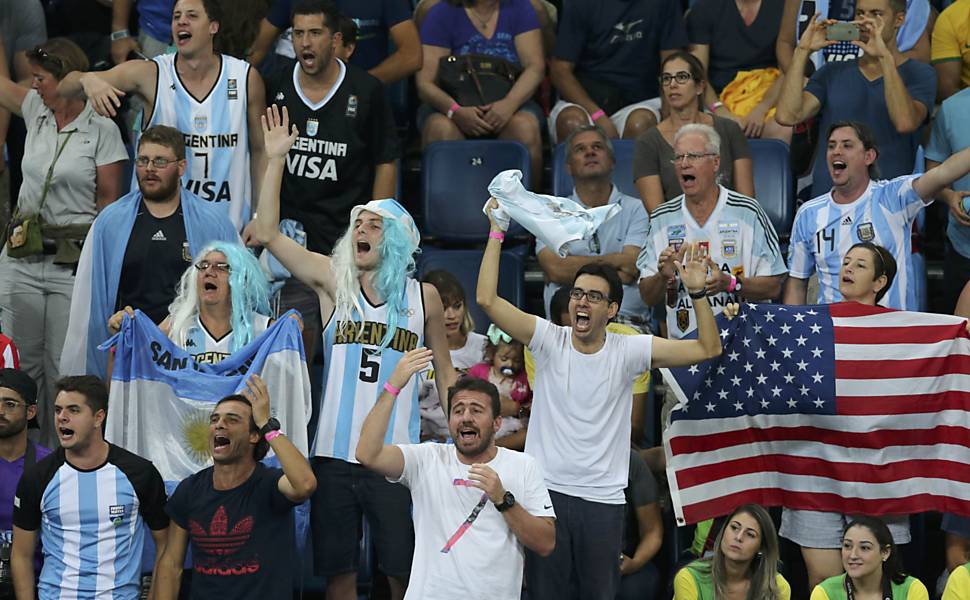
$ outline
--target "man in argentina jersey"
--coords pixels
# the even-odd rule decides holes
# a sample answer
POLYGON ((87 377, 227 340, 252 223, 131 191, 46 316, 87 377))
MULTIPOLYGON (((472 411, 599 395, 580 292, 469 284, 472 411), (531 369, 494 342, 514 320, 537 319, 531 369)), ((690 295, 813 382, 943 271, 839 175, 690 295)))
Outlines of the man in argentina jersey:
POLYGON ((132 93, 141 97, 146 107, 143 119, 143 129, 160 124, 174 127, 183 133, 188 163, 182 179, 185 187, 202 198, 223 206, 238 231, 250 221, 253 190, 258 190, 264 162, 259 119, 265 107, 265 93, 261 76, 244 61, 214 51, 214 38, 220 29, 221 9, 217 0, 180 0, 174 4, 171 27, 176 53, 161 55, 149 61, 128 61, 100 74, 74 72, 65 78, 59 91, 66 94, 85 93, 100 114, 113 117, 123 95, 132 93))
POLYGON ((640 270, 640 294, 646 304, 654 305, 666 299, 668 338, 679 339, 696 328, 693 304, 686 289, 675 272, 674 260, 682 261, 687 244, 695 241, 707 249, 709 269, 706 291, 712 309, 716 316, 730 303, 773 299, 779 295, 786 270, 775 230, 757 201, 716 184, 720 158, 720 139, 716 131, 708 125, 696 124, 682 127, 674 137, 675 170, 684 194, 662 204, 651 214, 650 229, 637 263, 640 270))
POLYGON ((17 598, 34 598, 34 576, 33 555, 39 536, 43 546, 44 562, 37 587, 37 595, 42 600, 66 598, 134 600, 138 598, 145 527, 147 523, 159 553, 164 547, 169 519, 164 510, 166 496, 162 477, 150 462, 104 440, 101 427, 106 417, 108 398, 107 388, 99 378, 87 375, 60 379, 54 406, 60 448, 25 471, 19 483, 14 501, 14 535, 11 563, 17 598))
MULTIPOLYGON (((297 62, 290 62, 267 78, 267 95, 275 104, 288 109, 291 121, 301 132, 287 158, 281 192, 281 218, 295 220, 303 225, 308 250, 330 255, 337 240, 344 232, 352 207, 372 200, 394 197, 397 178, 396 161, 401 154, 392 113, 380 81, 359 67, 336 59, 336 49, 341 36, 338 28, 340 17, 333 5, 323 0, 297 0, 292 7, 293 36, 292 43, 297 62)), ((313 356, 322 326, 316 293, 295 279, 290 279, 281 291, 280 309, 295 308, 302 313, 305 325, 304 342, 308 356, 313 356)))
MULTIPOLYGON (((337 243, 331 257, 312 252, 279 232, 279 192, 287 155, 300 134, 295 124, 291 130, 286 109, 281 114, 274 104, 264 119, 267 165, 254 231, 258 242, 268 249, 294 276, 316 292, 324 324, 325 388, 313 450, 313 469, 319 485, 312 499, 311 524, 313 528, 315 570, 328 578, 328 598, 356 598, 356 576, 361 515, 366 515, 371 526, 381 567, 391 582, 392 598, 402 599, 410 567, 415 537, 410 516, 410 497, 405 487, 390 483, 357 463, 355 453, 362 425, 404 352, 423 346, 431 348, 440 398, 455 381, 446 337, 443 306, 435 288, 411 278, 420 236, 410 214, 393 199, 376 200, 352 208, 349 227, 337 243)), ((388 424, 387 444, 419 443, 418 387, 413 378, 400 392, 388 424)))
POLYGON ((891 180, 877 180, 875 166, 879 153, 872 134, 864 124, 857 122, 836 122, 828 130, 825 160, 833 182, 831 191, 802 205, 796 213, 789 252, 790 275, 785 287, 784 300, 785 304, 832 303, 841 301, 838 276, 844 255, 854 243, 866 241, 883 246, 894 256, 898 267, 897 274, 888 292, 879 303, 884 306, 905 310, 917 310, 915 272, 912 256, 911 234, 913 223, 920 210, 931 202, 942 189, 970 172, 970 148, 950 156, 945 162, 921 175, 902 176, 891 180), (808 278, 818 272, 819 298, 807 298, 808 278))

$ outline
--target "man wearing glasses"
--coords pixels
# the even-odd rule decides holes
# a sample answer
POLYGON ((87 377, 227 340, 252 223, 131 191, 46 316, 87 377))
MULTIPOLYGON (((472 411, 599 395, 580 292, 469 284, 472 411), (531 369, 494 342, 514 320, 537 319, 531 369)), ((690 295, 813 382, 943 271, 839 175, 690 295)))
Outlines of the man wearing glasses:
POLYGON ((720 160, 720 137, 712 127, 701 124, 690 124, 681 128, 674 137, 674 168, 684 194, 662 204, 652 213, 648 240, 637 261, 640 272, 639 289, 643 301, 652 306, 666 300, 668 338, 679 339, 697 327, 691 296, 685 284, 678 276, 674 261, 682 260, 687 244, 695 242, 706 248, 708 269, 705 291, 712 309, 717 315, 730 303, 773 299, 779 296, 786 271, 777 235, 769 219, 756 200, 725 188, 716 182, 720 160))
POLYGON ((552 297, 562 285, 571 285, 577 269, 593 262, 603 262, 615 268, 624 286, 624 300, 615 320, 632 326, 644 333, 649 332, 650 308, 641 301, 636 286, 639 276, 636 260, 642 246, 646 243, 649 220, 643 205, 639 199, 624 194, 611 183, 615 162, 612 144, 602 129, 595 125, 587 125, 574 130, 566 139, 566 167, 576 185, 570 198, 589 209, 615 203, 621 206, 621 212, 603 224, 591 239, 571 242, 566 248, 567 256, 562 257, 537 239, 536 252, 546 280, 544 295, 545 308, 548 316, 552 297))
MULTIPOLYGON (((491 228, 479 275, 476 301, 496 325, 529 348, 535 359, 534 398, 525 452, 535 458, 544 475, 556 516, 556 545, 551 555, 544 557, 528 549, 526 555, 526 575, 532 600, 561 600, 565 582, 575 581, 566 597, 587 600, 614 600, 619 579, 625 496, 629 473, 632 388, 637 375, 652 367, 688 366, 721 354, 720 340, 711 308, 706 300, 707 256, 702 247, 693 243, 677 265, 680 275, 693 299, 699 335, 697 340, 669 340, 649 335, 619 335, 606 332, 607 323, 616 315, 623 301, 623 287, 614 267, 599 262, 580 267, 571 284, 568 328, 524 312, 497 295, 501 244, 505 233, 490 215, 491 228)), ((491 210, 498 205, 493 198, 491 210)))
POLYGON ((61 374, 85 374, 106 375, 107 354, 96 349, 109 335, 107 324, 112 314, 127 307, 139 308, 158 324, 166 317, 180 278, 193 259, 208 243, 217 241, 238 242, 238 234, 224 211, 180 186, 180 178, 185 168, 185 147, 182 134, 169 126, 155 126, 145 131, 140 138, 135 164, 138 188, 105 209, 96 219, 84 245, 75 281, 67 339, 61 359, 61 374))

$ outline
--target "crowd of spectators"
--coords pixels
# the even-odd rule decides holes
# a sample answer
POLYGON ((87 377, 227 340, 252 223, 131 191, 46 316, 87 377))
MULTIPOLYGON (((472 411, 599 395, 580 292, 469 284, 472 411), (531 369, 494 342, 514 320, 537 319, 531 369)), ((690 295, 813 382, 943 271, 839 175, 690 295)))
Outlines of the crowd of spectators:
POLYGON ((364 522, 389 598, 497 597, 559 598, 804 599, 965 597, 970 574, 970 516, 944 514, 945 560, 920 572, 943 573, 939 584, 906 575, 899 547, 911 543, 909 514, 876 517, 747 505, 697 528, 697 544, 680 556, 664 557, 667 472, 662 448, 643 448, 648 411, 662 423, 677 400, 649 401, 664 389, 656 368, 694 365, 721 353, 715 315, 737 316, 739 303, 826 304, 849 302, 909 311, 927 310, 923 241, 942 242, 943 290, 932 309, 970 316, 970 0, 249 0, 6 0, 0 8, 0 482, 0 598, 134 597, 290 597, 296 583, 293 511, 307 501, 313 572, 325 577, 328 600, 357 598, 364 522), (157 467, 104 436, 114 355, 98 347, 142 312, 198 364, 219 364, 255 340, 289 309, 295 309, 315 394, 308 456, 285 436, 265 382, 255 373, 235 395, 212 399, 208 446, 214 464, 166 492, 157 467), (596 233, 556 248, 539 238, 524 252, 543 281, 542 295, 519 307, 498 296, 500 253, 507 234, 494 200, 487 205, 477 289, 463 289, 459 272, 414 273, 421 239, 408 170, 427 145, 470 139, 512 140, 525 146, 531 191, 546 193, 557 166, 572 180, 568 198, 582 209, 616 212, 596 233), (799 181, 790 190, 791 231, 777 231, 757 181, 752 148, 780 139, 799 181), (786 543, 804 563, 807 587, 779 557, 786 543), (220 545, 228 522, 240 537, 231 551, 220 545), (476 331, 472 300, 493 323, 476 331), (242 547, 249 558, 230 564, 219 557, 242 547), (944 224, 925 217, 939 199, 944 224), (140 559, 154 541, 154 561, 140 559), (261 462, 272 449, 276 467, 261 462))

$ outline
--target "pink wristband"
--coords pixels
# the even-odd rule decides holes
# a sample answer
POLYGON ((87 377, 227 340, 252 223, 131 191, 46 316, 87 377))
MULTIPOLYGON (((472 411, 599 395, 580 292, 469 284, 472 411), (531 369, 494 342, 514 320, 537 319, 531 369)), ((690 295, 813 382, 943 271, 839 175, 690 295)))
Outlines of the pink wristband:
POLYGON ((453 102, 449 109, 448 110, 446 115, 448 119, 452 119, 454 114, 457 110, 461 108, 461 107, 457 102, 453 102))
POLYGON ((268 442, 270 442, 275 438, 282 434, 282 432, 278 430, 274 430, 269 432, 264 436, 264 439, 268 442))
POLYGON ((605 111, 601 109, 595 112, 591 115, 590 116, 591 121, 595 123, 598 119, 604 116, 605 116, 605 111))
POLYGON ((503 232, 490 231, 488 235, 489 238, 494 239, 495 239, 501 242, 504 241, 505 235, 503 232))
POLYGON ((727 292, 733 292, 736 288, 737 284, 737 280, 736 276, 732 274, 730 283, 727 289, 727 292))
POLYGON ((384 390, 393 396, 397 397, 401 390, 388 382, 385 382, 383 386, 384 390))

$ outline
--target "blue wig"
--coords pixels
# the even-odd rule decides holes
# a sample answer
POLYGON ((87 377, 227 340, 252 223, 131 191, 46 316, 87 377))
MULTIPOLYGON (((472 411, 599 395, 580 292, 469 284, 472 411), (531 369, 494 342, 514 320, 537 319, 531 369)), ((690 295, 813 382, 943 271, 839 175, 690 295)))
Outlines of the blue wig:
MULTIPOLYGON (((254 340, 253 313, 259 313, 265 315, 270 315, 269 296, 269 283, 254 254, 241 244, 217 241, 206 245, 198 255, 200 260, 212 252, 221 252, 231 267, 228 281, 230 289, 232 338, 229 351, 234 352, 254 340)), ((180 282, 179 293, 169 308, 172 318, 170 335, 177 344, 184 345, 184 338, 199 312, 196 271, 193 265, 187 269, 180 282)))
POLYGON ((401 306, 404 301, 407 278, 413 275, 416 267, 414 256, 415 248, 410 234, 397 219, 383 219, 383 235, 379 250, 381 262, 373 277, 372 282, 377 292, 386 300, 388 311, 387 329, 381 345, 381 351, 388 346, 396 332, 401 306))

